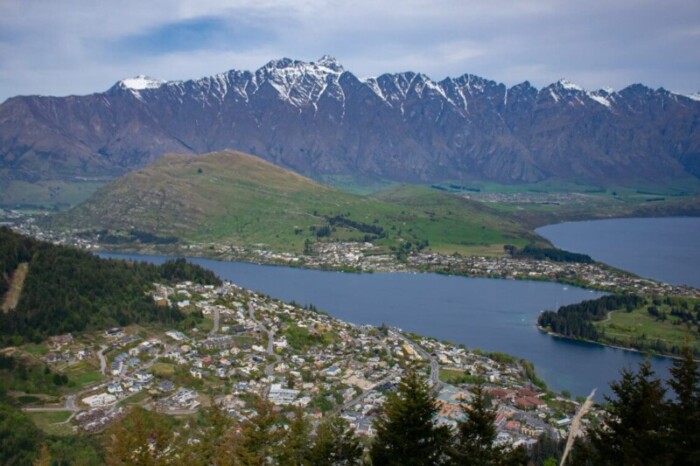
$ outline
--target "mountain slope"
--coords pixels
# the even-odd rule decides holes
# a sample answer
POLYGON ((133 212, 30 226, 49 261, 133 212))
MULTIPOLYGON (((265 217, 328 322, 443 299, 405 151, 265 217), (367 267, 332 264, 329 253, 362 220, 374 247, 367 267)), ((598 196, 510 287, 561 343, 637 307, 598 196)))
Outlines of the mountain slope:
POLYGON ((120 81, 105 93, 61 98, 32 96, 10 98, 0 106, 0 178, 33 179, 64 177, 115 176, 146 165, 167 152, 200 153, 231 148, 250 153, 309 176, 348 175, 411 182, 482 179, 508 183, 533 182, 551 178, 602 184, 666 183, 679 178, 700 177, 700 101, 661 89, 653 90, 637 83, 618 92, 603 90, 591 92, 563 80, 538 90, 526 82, 510 87, 469 74, 436 82, 421 73, 405 72, 360 80, 328 56, 313 64, 288 59, 274 60, 253 73, 233 70, 216 76, 183 82, 163 82, 142 78, 120 81))
POLYGON ((396 190, 421 205, 414 205, 360 196, 332 189, 253 156, 237 152, 226 151, 197 156, 168 154, 149 167, 123 176, 99 191, 84 203, 57 216, 52 222, 67 228, 146 232, 162 238, 175 236, 182 242, 203 242, 247 246, 262 244, 271 249, 302 252, 306 240, 361 241, 368 240, 385 247, 401 245, 406 242, 417 244, 428 241, 433 248, 457 248, 514 243, 521 244, 537 239, 536 235, 496 212, 472 202, 429 190, 407 187, 396 190))

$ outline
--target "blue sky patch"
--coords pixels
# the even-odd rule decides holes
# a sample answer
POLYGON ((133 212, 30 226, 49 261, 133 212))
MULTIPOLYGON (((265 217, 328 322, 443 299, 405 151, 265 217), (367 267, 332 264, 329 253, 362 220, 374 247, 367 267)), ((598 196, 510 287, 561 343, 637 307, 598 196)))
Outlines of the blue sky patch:
POLYGON ((267 34, 258 27, 242 20, 230 21, 215 17, 204 17, 160 26, 144 33, 127 37, 120 40, 114 49, 119 50, 121 55, 129 55, 133 54, 160 55, 177 52, 190 52, 205 49, 227 49, 242 50, 263 42, 267 34))

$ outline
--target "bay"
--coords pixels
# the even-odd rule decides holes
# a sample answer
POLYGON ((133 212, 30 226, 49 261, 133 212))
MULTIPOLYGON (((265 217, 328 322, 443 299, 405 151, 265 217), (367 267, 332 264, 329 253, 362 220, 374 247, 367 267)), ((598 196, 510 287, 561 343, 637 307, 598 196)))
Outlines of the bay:
POLYGON ((536 232, 550 241, 558 248, 589 255, 594 259, 641 276, 677 285, 689 285, 700 289, 700 217, 672 217, 670 218, 638 218, 612 219, 556 224, 538 228, 536 232))

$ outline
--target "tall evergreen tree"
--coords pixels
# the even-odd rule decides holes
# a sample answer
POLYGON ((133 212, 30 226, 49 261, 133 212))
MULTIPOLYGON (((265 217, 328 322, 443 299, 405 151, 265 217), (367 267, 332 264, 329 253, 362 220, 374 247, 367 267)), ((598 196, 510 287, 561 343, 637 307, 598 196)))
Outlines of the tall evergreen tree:
POLYGON ((640 367, 638 373, 623 369, 621 381, 610 384, 615 397, 606 397, 609 407, 602 424, 592 432, 591 441, 594 453, 594 464, 605 465, 655 465, 660 466, 672 464, 673 453, 669 450, 669 428, 666 414, 667 406, 664 400, 665 390, 659 380, 655 378, 650 364, 647 360, 640 367))
POLYGON ((309 440, 309 435, 311 431, 311 426, 305 417, 302 409, 295 409, 295 416, 291 423, 281 446, 279 456, 279 464, 283 466, 301 466, 312 465, 310 458, 310 452, 311 446, 309 440))
POLYGON ((450 430, 446 427, 437 425, 435 419, 438 408, 437 400, 425 382, 412 367, 404 373, 396 394, 390 394, 384 405, 384 416, 375 421, 376 435, 370 451, 373 466, 393 465, 402 466, 437 465, 446 463, 446 447, 450 437, 450 430))
POLYGON ((281 421, 280 416, 275 412, 271 403, 261 399, 255 405, 256 415, 244 422, 241 428, 240 437, 234 435, 233 442, 237 462, 231 463, 246 466, 259 466, 272 461, 276 464, 279 448, 279 443, 282 438, 281 421))
POLYGON ((183 463, 192 466, 208 466, 213 465, 220 466, 230 464, 230 460, 234 457, 234 450, 230 443, 226 441, 228 433, 233 430, 233 424, 225 411, 217 403, 212 403, 210 408, 205 411, 200 425, 193 425, 195 421, 190 421, 185 425, 181 435, 185 440, 177 443, 179 449, 177 456, 183 463))
POLYGON ((133 407, 122 420, 112 425, 105 435, 106 464, 120 466, 134 465, 155 466, 174 464, 176 460, 175 438, 173 433, 171 421, 161 414, 149 412, 139 407, 133 407))
POLYGON ((682 359, 676 360, 670 370, 672 377, 668 382, 675 394, 675 400, 669 405, 669 415, 671 427, 670 437, 672 450, 676 457, 674 461, 674 465, 700 465, 700 372, 698 368, 698 363, 694 360, 690 348, 684 347, 682 359))
POLYGON ((346 420, 337 415, 326 418, 319 426, 310 453, 310 458, 313 465, 346 466, 358 465, 361 463, 362 451, 362 446, 346 420))
POLYGON ((458 430, 454 443, 450 449, 451 462, 455 465, 471 466, 520 465, 526 465, 528 461, 527 453, 522 449, 509 450, 504 446, 496 445, 497 432, 495 424, 496 412, 491 408, 490 403, 483 391, 483 387, 480 383, 474 390, 474 395, 471 406, 465 406, 466 418, 458 424, 458 430))

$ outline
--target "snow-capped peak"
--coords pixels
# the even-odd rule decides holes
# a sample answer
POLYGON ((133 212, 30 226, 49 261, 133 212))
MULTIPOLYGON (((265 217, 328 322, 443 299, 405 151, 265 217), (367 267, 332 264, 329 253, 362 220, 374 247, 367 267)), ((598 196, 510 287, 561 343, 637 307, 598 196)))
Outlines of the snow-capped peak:
POLYGON ((343 67, 338 62, 335 58, 328 55, 325 55, 315 62, 307 62, 285 58, 270 61, 260 69, 274 73, 287 73, 291 72, 294 73, 303 72, 313 74, 339 74, 344 71, 343 67))
POLYGON ((696 101, 700 101, 700 92, 695 93, 686 95, 686 97, 690 98, 691 99, 696 101))
POLYGON ((316 64, 332 70, 338 72, 344 71, 344 69, 340 63, 339 63, 335 57, 328 55, 323 55, 320 59, 316 61, 316 64))
POLYGON ((581 91, 585 90, 582 87, 575 84, 565 79, 560 79, 557 84, 563 88, 569 90, 581 91))
POLYGON ((124 87, 128 89, 135 90, 154 89, 159 87, 166 83, 166 81, 151 78, 144 75, 139 75, 135 77, 122 80, 120 83, 124 87))

